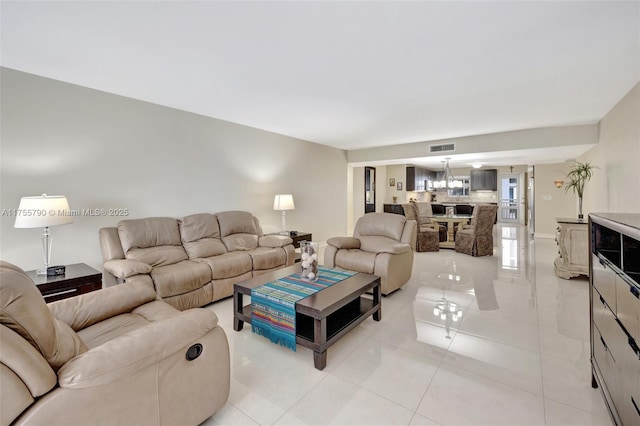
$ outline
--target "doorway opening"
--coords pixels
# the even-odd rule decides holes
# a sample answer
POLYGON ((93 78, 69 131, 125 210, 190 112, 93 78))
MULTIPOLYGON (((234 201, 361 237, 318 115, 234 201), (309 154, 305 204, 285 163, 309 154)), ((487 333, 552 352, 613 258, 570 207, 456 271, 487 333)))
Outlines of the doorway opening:
POLYGON ((499 201, 498 222, 516 223, 522 223, 521 200, 524 202, 520 179, 520 174, 502 174, 499 179, 499 201))
POLYGON ((365 167, 365 213, 375 212, 375 206, 376 202, 375 193, 375 183, 376 169, 373 167, 365 167))

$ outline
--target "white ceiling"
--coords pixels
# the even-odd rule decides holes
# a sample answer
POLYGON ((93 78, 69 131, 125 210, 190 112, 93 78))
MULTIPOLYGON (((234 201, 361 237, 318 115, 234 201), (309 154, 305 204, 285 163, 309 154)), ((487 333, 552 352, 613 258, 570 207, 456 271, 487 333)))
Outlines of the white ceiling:
MULTIPOLYGON (((10 2, 1 1, 1 60, 2 66, 263 129, 347 150, 533 128, 598 122, 640 79, 640 2, 525 1, 471 2, 435 1, 322 1, 233 1, 10 2)), ((585 147, 563 149, 558 161, 583 153, 585 147)))

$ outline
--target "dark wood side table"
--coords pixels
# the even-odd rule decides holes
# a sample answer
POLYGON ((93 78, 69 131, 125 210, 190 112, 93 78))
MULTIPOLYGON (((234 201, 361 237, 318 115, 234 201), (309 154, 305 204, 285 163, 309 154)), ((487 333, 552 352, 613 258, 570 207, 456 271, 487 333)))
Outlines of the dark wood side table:
MULTIPOLYGON (((293 245, 296 249, 300 247, 300 242, 303 241, 312 241, 312 235, 311 233, 301 232, 297 232, 297 234, 295 235, 291 235, 290 233, 290 237, 293 241, 293 245)), ((295 262, 298 263, 301 261, 301 253, 297 250, 295 254, 295 262)))
POLYGON ((77 264, 66 265, 65 274, 56 276, 37 275, 36 270, 26 271, 27 275, 34 281, 47 303, 67 298, 97 290, 102 289, 102 273, 82 263, 77 264))
MULTIPOLYGON (((291 235, 290 231, 288 235, 293 241, 293 245, 295 249, 300 247, 300 242, 303 241, 312 241, 312 234, 306 232, 298 231, 295 235, 291 235)), ((271 235, 284 235, 280 233, 271 233, 273 234, 268 234, 271 235)))
MULTIPOLYGON (((295 235, 291 235, 291 232, 289 232, 289 237, 293 240, 292 244, 296 249, 300 247, 300 241, 312 241, 312 234, 306 232, 298 231, 295 235)), ((301 261, 301 255, 298 250, 295 254, 295 262, 297 263, 301 261)), ((276 232, 268 235, 281 235, 283 234, 277 233, 276 232)))
POLYGON ((293 241, 293 245, 296 249, 300 247, 300 242, 303 241, 312 241, 312 235, 311 233, 301 232, 297 232, 297 234, 295 235, 291 235, 290 233, 290 237, 293 241))

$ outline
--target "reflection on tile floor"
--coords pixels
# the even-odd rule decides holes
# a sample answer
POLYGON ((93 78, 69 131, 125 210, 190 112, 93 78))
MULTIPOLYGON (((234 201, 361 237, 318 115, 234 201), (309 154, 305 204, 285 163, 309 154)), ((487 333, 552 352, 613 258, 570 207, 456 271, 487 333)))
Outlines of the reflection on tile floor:
POLYGON ((557 254, 556 243, 550 239, 530 240, 524 227, 498 224, 494 231, 494 256, 475 258, 446 249, 436 253, 415 253, 412 278, 402 289, 383 299, 382 322, 368 319, 329 349, 327 366, 322 372, 314 369, 312 351, 300 346, 295 353, 252 334, 249 327, 240 332, 233 331, 231 298, 208 306, 217 314, 229 340, 231 355, 231 392, 227 405, 207 421, 206 425, 603 425, 612 424, 599 391, 592 389, 589 365, 589 341, 588 280, 585 276, 564 281, 553 274, 553 261, 557 254))

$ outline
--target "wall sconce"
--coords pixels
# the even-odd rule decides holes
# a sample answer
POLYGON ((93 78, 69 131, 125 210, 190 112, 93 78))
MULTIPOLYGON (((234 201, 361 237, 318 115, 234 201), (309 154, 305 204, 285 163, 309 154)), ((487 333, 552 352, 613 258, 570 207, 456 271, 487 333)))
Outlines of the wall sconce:
POLYGON ((563 180, 555 180, 554 183, 556 187, 557 188, 561 188, 563 186, 564 182, 563 180))

